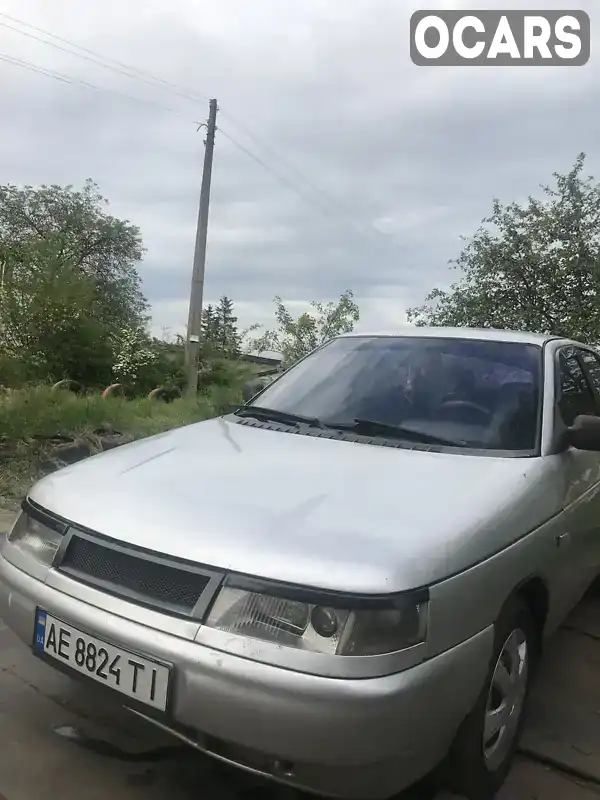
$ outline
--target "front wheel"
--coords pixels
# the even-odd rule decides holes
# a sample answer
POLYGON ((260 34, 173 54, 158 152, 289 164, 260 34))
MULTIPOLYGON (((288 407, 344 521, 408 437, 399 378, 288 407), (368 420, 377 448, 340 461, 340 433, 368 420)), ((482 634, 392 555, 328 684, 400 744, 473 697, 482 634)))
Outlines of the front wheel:
POLYGON ((533 616, 524 602, 516 598, 506 606, 496 624, 494 651, 488 676, 474 709, 462 724, 449 754, 445 782, 449 789, 470 800, 492 800, 507 776, 522 731, 531 680, 539 655, 539 634, 533 616))

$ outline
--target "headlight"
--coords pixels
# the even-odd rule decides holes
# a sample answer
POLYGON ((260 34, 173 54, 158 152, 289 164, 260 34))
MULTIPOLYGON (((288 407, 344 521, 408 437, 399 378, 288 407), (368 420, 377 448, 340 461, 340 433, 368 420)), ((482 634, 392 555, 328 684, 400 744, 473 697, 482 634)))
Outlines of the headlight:
POLYGON ((32 557, 38 562, 47 566, 51 566, 63 538, 63 533, 46 526, 23 511, 16 521, 7 537, 8 542, 26 555, 32 557))
POLYGON ((207 626, 229 633, 250 637, 297 649, 343 656, 358 656, 381 655, 407 649, 424 641, 427 627, 427 603, 421 597, 403 598, 398 607, 370 609, 343 609, 311 604, 225 586, 221 590, 205 622, 207 626))

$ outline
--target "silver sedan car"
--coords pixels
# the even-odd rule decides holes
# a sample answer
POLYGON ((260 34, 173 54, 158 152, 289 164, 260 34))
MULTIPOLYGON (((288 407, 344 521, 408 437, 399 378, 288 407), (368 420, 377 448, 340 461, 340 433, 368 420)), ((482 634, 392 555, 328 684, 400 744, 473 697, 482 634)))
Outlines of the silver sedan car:
POLYGON ((102 685, 130 710, 214 757, 273 780, 326 797, 386 799, 430 773, 450 789, 474 800, 492 798, 506 775, 522 728, 528 693, 545 638, 552 633, 600 571, 600 358, 592 348, 556 337, 488 330, 416 328, 393 334, 351 334, 335 338, 292 367, 243 406, 226 415, 118 448, 47 476, 34 486, 0 552, 0 615, 38 658, 78 679, 102 685))

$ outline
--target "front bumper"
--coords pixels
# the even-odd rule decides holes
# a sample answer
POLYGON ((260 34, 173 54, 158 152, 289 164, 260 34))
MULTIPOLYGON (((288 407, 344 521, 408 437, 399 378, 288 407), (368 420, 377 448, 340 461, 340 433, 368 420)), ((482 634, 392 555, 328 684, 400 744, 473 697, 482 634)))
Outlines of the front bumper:
POLYGON ((30 647, 33 640, 35 610, 38 605, 73 626, 124 649, 136 651, 174 664, 174 684, 170 715, 153 719, 160 725, 185 738, 204 751, 244 768, 311 792, 336 797, 386 798, 423 777, 443 758, 461 721, 474 704, 488 669, 493 637, 491 627, 443 654, 409 670, 382 678, 351 680, 324 678, 274 667, 212 649, 140 623, 70 595, 28 575, 0 556, 0 617, 30 647))

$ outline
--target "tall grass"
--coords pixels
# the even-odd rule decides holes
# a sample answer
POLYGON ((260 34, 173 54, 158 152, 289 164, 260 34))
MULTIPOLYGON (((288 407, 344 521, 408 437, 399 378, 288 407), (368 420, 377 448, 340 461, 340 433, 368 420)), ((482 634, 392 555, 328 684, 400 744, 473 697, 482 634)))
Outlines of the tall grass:
POLYGON ((143 398, 132 400, 119 397, 104 398, 98 393, 81 396, 65 391, 52 392, 47 386, 24 390, 16 390, 0 398, 0 440, 26 440, 39 437, 66 436, 81 436, 100 428, 108 428, 137 437, 148 435, 218 415, 228 406, 241 400, 239 392, 233 389, 216 387, 194 398, 181 398, 168 403, 143 398))

